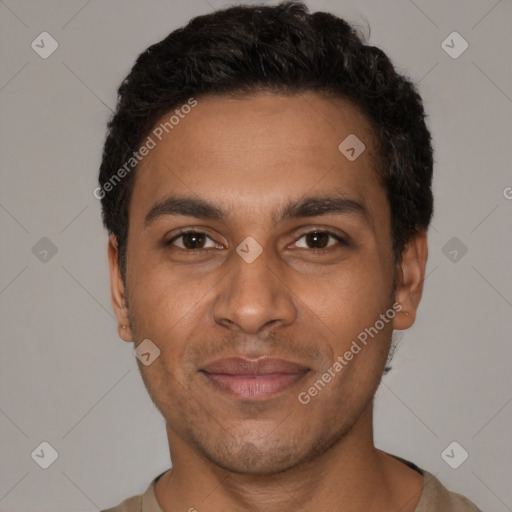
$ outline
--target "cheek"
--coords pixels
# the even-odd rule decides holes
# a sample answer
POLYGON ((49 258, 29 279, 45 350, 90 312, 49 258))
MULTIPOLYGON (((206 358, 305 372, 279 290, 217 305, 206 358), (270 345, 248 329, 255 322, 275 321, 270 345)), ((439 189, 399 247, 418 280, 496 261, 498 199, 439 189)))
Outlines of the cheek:
POLYGON ((380 261, 365 262, 361 261, 357 262, 355 258, 352 264, 342 265, 321 279, 305 280, 297 284, 297 295, 307 307, 305 311, 318 319, 319 326, 330 340, 335 335, 341 344, 355 336, 365 328, 373 324, 390 306, 391 279, 387 276, 380 261))
POLYGON ((146 264, 135 269, 133 275, 138 276, 128 285, 130 296, 130 306, 136 322, 138 335, 158 339, 165 339, 169 336, 173 337, 180 333, 183 338, 183 332, 189 318, 197 316, 208 299, 208 290, 213 289, 214 283, 210 284, 208 279, 191 279, 186 277, 185 270, 179 272, 170 269, 170 263, 158 264, 146 264))
MULTIPOLYGON (((133 289, 133 301, 131 301, 131 312, 134 318, 136 329, 136 336, 139 342, 147 338, 157 345, 161 352, 159 360, 163 366, 151 366, 141 369, 151 374, 157 374, 166 382, 165 372, 169 372, 174 378, 183 383, 194 373, 198 350, 202 352, 210 347, 206 340, 212 335, 211 312, 211 305, 217 291, 222 275, 213 272, 201 277, 193 277, 184 271, 172 270, 170 263, 163 265, 151 265, 149 269, 144 269, 144 279, 140 279, 133 289)), ((178 391, 180 387, 173 387, 178 384, 173 380, 165 385, 178 391)))

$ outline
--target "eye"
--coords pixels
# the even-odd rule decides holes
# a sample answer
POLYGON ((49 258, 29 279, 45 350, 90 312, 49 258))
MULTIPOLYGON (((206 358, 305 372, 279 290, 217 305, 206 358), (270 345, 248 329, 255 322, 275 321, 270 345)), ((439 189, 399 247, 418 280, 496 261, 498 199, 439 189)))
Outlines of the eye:
MULTIPOLYGON (((304 249, 311 249, 315 252, 321 253, 328 250, 337 243, 343 246, 349 246, 348 242, 340 236, 329 231, 323 230, 314 230, 303 234, 293 245, 297 248, 304 249)), ((174 246, 186 251, 193 252, 191 251, 220 248, 224 248, 217 243, 208 235, 200 231, 191 230, 184 231, 165 242, 165 246, 174 246)))
POLYGON ((312 249, 319 252, 333 246, 337 242, 341 245, 346 246, 349 244, 343 238, 329 231, 314 230, 302 235, 294 245, 299 248, 312 249), (303 239, 306 241, 302 245, 298 242, 303 239))
POLYGON ((178 235, 174 237, 165 243, 166 246, 170 245, 174 245, 182 249, 191 251, 194 250, 203 249, 216 248, 218 244, 209 236, 202 232, 196 231, 190 230, 192 231, 185 231, 178 235), (208 246, 204 245, 209 241, 213 244, 208 246), (179 240, 181 239, 180 243, 174 243, 179 240))

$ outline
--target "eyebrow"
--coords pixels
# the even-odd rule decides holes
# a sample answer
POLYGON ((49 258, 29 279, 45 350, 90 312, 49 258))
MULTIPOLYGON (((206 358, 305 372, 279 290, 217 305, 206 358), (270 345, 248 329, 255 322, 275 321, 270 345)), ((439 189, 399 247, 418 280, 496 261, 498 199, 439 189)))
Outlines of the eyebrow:
MULTIPOLYGON (((355 215, 360 217, 364 220, 368 220, 368 211, 361 203, 341 195, 329 195, 327 196, 320 196, 304 197, 289 203, 280 209, 273 219, 275 224, 288 220, 300 218, 327 215, 355 215)), ((154 205, 145 216, 144 226, 151 224, 155 219, 165 216, 186 216, 209 220, 224 220, 230 217, 229 213, 220 207, 205 200, 192 197, 186 197, 170 196, 154 205)))

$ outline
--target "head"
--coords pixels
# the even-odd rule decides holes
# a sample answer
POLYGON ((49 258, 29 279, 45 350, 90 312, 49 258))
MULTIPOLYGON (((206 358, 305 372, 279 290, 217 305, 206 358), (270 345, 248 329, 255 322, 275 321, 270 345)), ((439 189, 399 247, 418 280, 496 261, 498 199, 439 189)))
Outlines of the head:
POLYGON ((412 326, 421 296, 427 254, 426 233, 432 214, 432 148, 421 99, 411 81, 397 73, 384 52, 366 43, 346 21, 326 13, 309 13, 301 3, 287 3, 272 7, 234 7, 196 18, 141 54, 119 89, 117 106, 108 127, 99 179, 103 221, 108 231, 112 297, 121 337, 137 346, 148 338, 161 352, 150 365, 138 364, 150 395, 165 418, 170 433, 219 466, 238 472, 269 473, 290 468, 323 452, 348 433, 368 409, 386 364, 393 330, 412 326), (304 370, 286 390, 260 400, 236 397, 220 390, 204 372, 214 360, 236 356, 248 358, 274 357, 290 361, 304 370), (306 400, 299 400, 327 371, 332 376, 306 400), (332 365, 350 349, 354 355, 340 371, 332 365), (362 342, 361 332, 373 333, 362 342))

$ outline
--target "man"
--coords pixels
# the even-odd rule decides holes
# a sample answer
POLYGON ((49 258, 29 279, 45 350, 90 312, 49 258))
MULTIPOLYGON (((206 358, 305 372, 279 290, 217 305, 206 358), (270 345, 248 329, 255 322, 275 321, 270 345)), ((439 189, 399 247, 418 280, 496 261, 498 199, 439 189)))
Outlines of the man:
POLYGON ((103 221, 110 234, 108 246, 112 299, 121 339, 134 343, 140 371, 152 400, 165 418, 172 468, 153 480, 143 495, 130 498, 109 512, 240 511, 269 512, 308 511, 478 511, 466 498, 448 491, 432 474, 375 448, 373 443, 372 403, 390 352, 392 332, 411 327, 421 298, 428 250, 426 236, 432 213, 432 146, 421 99, 412 83, 396 72, 382 50, 364 44, 348 23, 327 13, 310 13, 301 3, 287 3, 274 7, 234 7, 196 18, 144 52, 120 87, 116 111, 109 125, 96 196, 102 199, 103 221))

